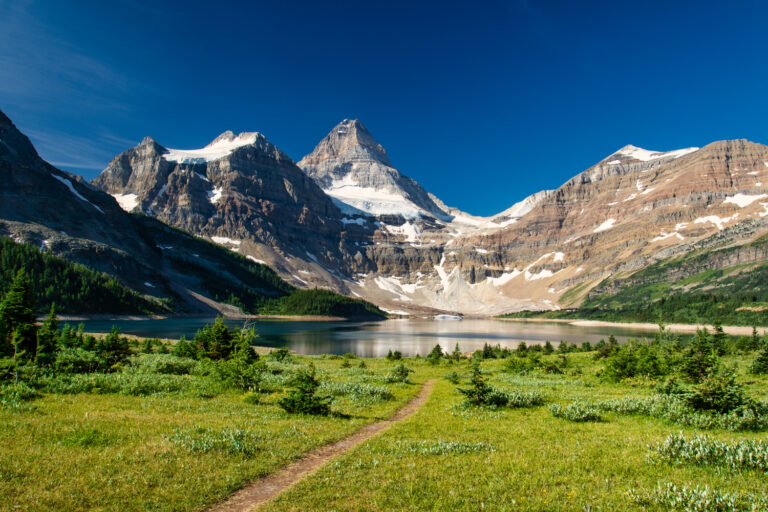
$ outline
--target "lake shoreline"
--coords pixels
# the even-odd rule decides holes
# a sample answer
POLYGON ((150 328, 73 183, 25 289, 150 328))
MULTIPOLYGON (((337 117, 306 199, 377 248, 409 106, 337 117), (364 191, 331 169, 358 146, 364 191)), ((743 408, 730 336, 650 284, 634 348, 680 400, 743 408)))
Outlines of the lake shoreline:
MULTIPOLYGON (((658 324, 643 322, 613 322, 596 320, 578 319, 557 319, 535 318, 494 318, 500 321, 526 323, 526 322, 537 323, 558 323, 571 325, 579 327, 604 327, 608 328, 612 327, 654 331, 658 331, 658 324)), ((714 329, 713 325, 701 324, 683 324, 673 323, 665 325, 665 328, 677 333, 684 334, 695 334, 697 330, 703 327, 707 328, 711 333, 714 329)), ((722 326, 724 333, 735 336, 748 336, 752 334, 752 327, 748 326, 722 326)), ((763 334, 768 333, 768 328, 763 328, 762 332, 758 327, 758 333, 763 334)))
MULTIPOLYGON (((215 318, 214 316, 194 314, 195 315, 105 315, 57 315, 57 320, 66 322, 83 321, 133 321, 156 320, 183 319, 210 318, 215 318)), ((223 317, 227 320, 275 320, 298 321, 327 322, 357 321, 353 318, 316 315, 227 315, 223 317)), ((43 321, 48 317, 44 315, 38 317, 38 321, 43 321)))

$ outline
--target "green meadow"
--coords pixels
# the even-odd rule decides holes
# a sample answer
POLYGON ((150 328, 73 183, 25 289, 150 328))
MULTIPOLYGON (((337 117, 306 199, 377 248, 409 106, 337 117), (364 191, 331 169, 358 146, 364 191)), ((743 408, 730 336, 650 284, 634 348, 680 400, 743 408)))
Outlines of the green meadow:
POLYGON ((0 492, 3 510, 150 510, 185 511, 206 510, 249 482, 273 472, 312 449, 347 436, 365 424, 386 418, 415 396, 427 380, 436 380, 431 396, 416 414, 338 457, 264 506, 264 510, 762 510, 766 509, 768 356, 765 340, 704 333, 682 340, 662 331, 653 339, 620 346, 610 340, 595 346, 531 346, 511 350, 488 346, 474 354, 446 353, 437 348, 425 357, 365 359, 352 356, 298 356, 283 350, 244 351, 242 342, 257 344, 252 332, 230 331, 218 323, 201 331, 195 339, 170 345, 158 340, 129 341, 114 333, 99 340, 72 329, 57 330, 61 348, 46 370, 30 362, 5 371, 0 398, 0 492), (117 339, 127 350, 118 364, 87 367, 81 361, 109 357, 117 339))

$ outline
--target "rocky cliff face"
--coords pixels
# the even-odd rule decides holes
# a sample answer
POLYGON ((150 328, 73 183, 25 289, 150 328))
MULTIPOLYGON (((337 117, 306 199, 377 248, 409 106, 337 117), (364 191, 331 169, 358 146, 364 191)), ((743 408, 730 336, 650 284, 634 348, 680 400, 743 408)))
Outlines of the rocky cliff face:
MULTIPOLYGON (((175 311, 210 314, 220 311, 231 313, 237 309, 217 301, 204 281, 214 275, 218 285, 250 289, 257 285, 259 294, 271 296, 285 293, 290 287, 276 279, 272 282, 250 274, 242 267, 259 266, 240 260, 229 253, 150 218, 131 215, 122 210, 143 207, 148 211, 165 203, 160 192, 163 186, 161 176, 172 176, 171 166, 157 156, 165 150, 147 138, 136 148, 124 154, 114 162, 114 172, 102 176, 99 183, 106 187, 140 192, 128 203, 126 197, 116 194, 121 203, 76 176, 55 168, 40 158, 29 140, 0 111, 0 236, 8 236, 116 277, 129 287, 146 296, 161 300, 175 311), (242 285, 244 274, 252 284, 242 285), (133 174, 131 164, 137 164, 137 172, 133 174), (136 186, 132 190, 121 187, 136 186)), ((196 212, 198 207, 192 204, 187 211, 196 212)), ((175 198, 184 202, 184 195, 178 194, 175 198)))
POLYGON ((724 236, 724 243, 745 243, 765 232, 768 210, 768 147, 742 140, 717 142, 704 147, 657 153, 628 145, 552 191, 540 192, 489 218, 475 217, 447 206, 393 166, 385 150, 358 120, 345 120, 334 128, 297 166, 259 134, 227 132, 200 150, 169 150, 148 139, 115 159, 94 184, 113 195, 125 208, 134 208, 211 239, 256 260, 268 262, 283 277, 300 286, 322 286, 370 300, 394 312, 419 313, 437 310, 486 315, 525 309, 547 309, 575 303, 608 276, 628 276, 655 261, 688 252, 696 243, 749 220, 751 236, 724 236), (578 293, 563 294, 578 285, 578 293))
POLYGON ((118 155, 94 181, 94 185, 111 194, 128 210, 142 211, 172 225, 210 239, 259 262, 266 261, 295 284, 307 286, 309 282, 301 274, 311 272, 314 277, 312 284, 340 289, 338 275, 350 265, 364 264, 357 248, 347 235, 341 211, 326 194, 283 153, 259 134, 225 132, 202 149, 190 150, 167 149, 148 137, 136 147, 118 155))

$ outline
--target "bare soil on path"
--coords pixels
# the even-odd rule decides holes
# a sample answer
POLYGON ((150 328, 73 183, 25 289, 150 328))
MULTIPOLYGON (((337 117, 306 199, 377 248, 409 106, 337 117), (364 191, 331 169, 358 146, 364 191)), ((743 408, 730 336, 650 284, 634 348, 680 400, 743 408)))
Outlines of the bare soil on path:
POLYGON ((434 384, 434 379, 426 382, 416 397, 409 402, 388 419, 369 424, 342 440, 323 446, 312 451, 275 473, 267 476, 252 483, 234 494, 227 500, 209 509, 209 512, 244 512, 256 510, 260 505, 273 498, 303 479, 338 455, 348 451, 365 441, 413 415, 426 401, 430 395, 434 384))

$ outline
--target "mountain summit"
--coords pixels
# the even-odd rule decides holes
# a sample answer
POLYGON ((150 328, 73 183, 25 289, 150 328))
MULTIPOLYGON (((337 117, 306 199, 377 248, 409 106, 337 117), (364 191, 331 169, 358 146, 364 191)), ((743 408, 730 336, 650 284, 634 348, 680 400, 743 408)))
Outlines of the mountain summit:
POLYGON ((393 167, 384 148, 376 141, 359 120, 344 119, 316 146, 313 152, 303 158, 297 165, 328 194, 345 213, 375 216, 386 215, 401 216, 405 218, 433 217, 444 218, 446 214, 417 182, 401 173, 393 167))

